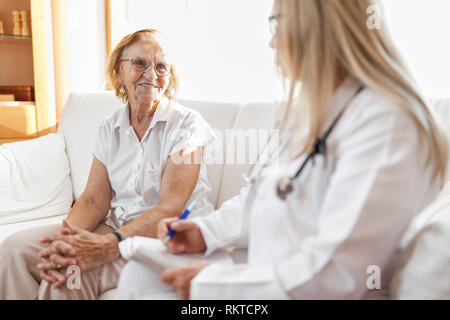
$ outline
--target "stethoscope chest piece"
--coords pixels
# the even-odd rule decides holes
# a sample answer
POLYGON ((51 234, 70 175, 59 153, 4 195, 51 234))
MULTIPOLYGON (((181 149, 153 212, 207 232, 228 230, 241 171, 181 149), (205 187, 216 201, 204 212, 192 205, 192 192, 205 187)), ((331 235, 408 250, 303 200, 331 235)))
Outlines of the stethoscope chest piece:
POLYGON ((276 191, 278 197, 284 201, 291 192, 292 194, 293 188, 293 183, 292 178, 288 177, 281 177, 277 184, 276 191))

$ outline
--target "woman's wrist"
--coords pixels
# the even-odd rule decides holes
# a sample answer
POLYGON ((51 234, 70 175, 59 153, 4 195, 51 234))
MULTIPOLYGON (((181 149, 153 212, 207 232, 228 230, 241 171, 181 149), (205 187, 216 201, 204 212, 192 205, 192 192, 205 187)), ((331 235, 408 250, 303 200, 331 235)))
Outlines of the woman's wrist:
POLYGON ((112 233, 109 233, 104 236, 106 241, 105 250, 107 250, 107 256, 109 261, 111 261, 119 257, 120 253, 119 246, 118 247, 119 242, 118 238, 112 233))

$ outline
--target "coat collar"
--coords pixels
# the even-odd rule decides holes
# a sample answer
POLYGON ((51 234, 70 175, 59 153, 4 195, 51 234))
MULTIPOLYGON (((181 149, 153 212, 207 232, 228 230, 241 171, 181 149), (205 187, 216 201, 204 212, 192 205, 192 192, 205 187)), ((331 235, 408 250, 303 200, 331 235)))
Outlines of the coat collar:
POLYGON ((361 82, 352 77, 347 77, 344 81, 339 87, 336 91, 332 99, 330 106, 330 115, 325 123, 324 130, 326 130, 335 120, 341 113, 345 109, 347 109, 352 102, 363 86, 361 82))

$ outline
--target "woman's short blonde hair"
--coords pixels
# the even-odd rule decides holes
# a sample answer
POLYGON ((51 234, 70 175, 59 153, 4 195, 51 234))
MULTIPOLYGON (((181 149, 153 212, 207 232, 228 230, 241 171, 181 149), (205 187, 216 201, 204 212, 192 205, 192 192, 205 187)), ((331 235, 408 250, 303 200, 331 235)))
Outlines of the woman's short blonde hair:
MULTIPOLYGON (((125 86, 119 83, 118 77, 119 69, 119 63, 124 49, 141 40, 156 39, 157 41, 161 34, 158 30, 152 29, 144 29, 135 32, 124 37, 116 46, 110 55, 108 61, 106 72, 108 78, 115 91, 116 96, 126 103, 129 101, 125 86)), ((179 80, 174 65, 171 65, 171 68, 169 82, 165 95, 169 99, 174 99, 179 86, 179 80)))

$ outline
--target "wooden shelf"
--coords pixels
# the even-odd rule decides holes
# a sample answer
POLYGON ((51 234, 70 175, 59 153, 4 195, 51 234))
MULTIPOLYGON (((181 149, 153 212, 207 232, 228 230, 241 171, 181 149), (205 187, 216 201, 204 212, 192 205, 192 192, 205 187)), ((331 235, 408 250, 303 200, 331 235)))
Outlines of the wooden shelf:
POLYGON ((23 36, 8 34, 0 34, 0 43, 4 43, 23 44, 32 44, 32 37, 30 36, 23 36))
POLYGON ((0 107, 4 106, 9 107, 30 106, 29 105, 35 106, 35 102, 33 101, 0 101, 0 107))
MULTIPOLYGON (((15 93, 15 100, 35 100, 30 101, 6 102, 0 105, 0 144, 8 142, 19 141, 46 135, 56 131, 56 115, 54 101, 55 97, 54 84, 54 71, 51 23, 52 0, 22 0, 6 1, 0 0, 0 7, 2 11, 9 12, 18 8, 29 11, 31 20, 30 30, 33 36, 25 36, 13 35, 9 29, 6 33, 0 34, 0 77, 3 82, 0 88, 0 93, 15 93), (2 91, 2 86, 16 87, 18 83, 30 87, 32 83, 33 93, 27 99, 23 99, 13 90, 2 91), (20 65, 8 61, 10 61, 21 61, 20 65), (6 78, 11 74, 13 78, 6 78)), ((11 25, 11 21, 4 24, 11 25)))
POLYGON ((32 138, 37 137, 36 122, 36 108, 34 102, 24 102, 17 101, 13 102, 0 102, 0 139, 11 139, 32 138))
POLYGON ((29 140, 31 139, 35 139, 33 138, 26 138, 10 139, 4 139, 0 138, 0 145, 7 143, 11 143, 23 141, 29 140))

